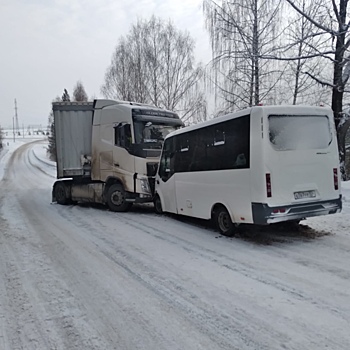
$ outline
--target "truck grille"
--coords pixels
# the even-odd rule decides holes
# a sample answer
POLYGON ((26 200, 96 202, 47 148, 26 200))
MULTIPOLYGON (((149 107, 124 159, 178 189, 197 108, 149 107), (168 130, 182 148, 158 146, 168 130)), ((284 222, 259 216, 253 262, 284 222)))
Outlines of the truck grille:
POLYGON ((147 176, 151 177, 155 176, 157 171, 158 165, 158 163, 152 162, 154 163, 149 163, 151 162, 147 163, 147 176))
POLYGON ((155 189, 155 179, 154 177, 150 177, 148 178, 151 191, 152 195, 154 195, 155 189))

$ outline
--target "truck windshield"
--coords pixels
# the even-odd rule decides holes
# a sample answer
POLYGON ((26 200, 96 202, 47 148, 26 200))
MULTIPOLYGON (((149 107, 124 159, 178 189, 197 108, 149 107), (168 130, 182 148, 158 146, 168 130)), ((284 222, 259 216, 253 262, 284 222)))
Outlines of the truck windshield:
POLYGON ((332 136, 328 116, 298 115, 271 115, 268 117, 269 125, 269 138, 272 145, 277 151, 298 150, 324 149, 329 147, 332 140, 332 136))
POLYGON ((175 126, 166 125, 158 123, 148 121, 134 121, 134 126, 135 144, 146 144, 152 148, 161 148, 163 142, 166 135, 173 131, 177 129, 175 126))

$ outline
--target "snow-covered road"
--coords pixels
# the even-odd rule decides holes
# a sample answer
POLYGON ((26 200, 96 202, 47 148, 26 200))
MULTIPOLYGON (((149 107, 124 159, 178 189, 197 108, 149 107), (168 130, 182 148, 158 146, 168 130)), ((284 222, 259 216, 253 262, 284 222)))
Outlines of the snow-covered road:
POLYGON ((202 223, 165 216, 158 216, 148 209, 137 207, 128 213, 113 213, 99 207, 83 206, 62 206, 51 203, 51 188, 55 178, 55 168, 48 162, 43 161, 45 144, 38 141, 25 144, 0 159, 1 180, 0 191, 0 349, 8 350, 19 349, 131 349, 182 349, 227 349, 231 350, 282 349, 350 349, 350 187, 344 184, 345 201, 343 213, 331 216, 315 218, 305 223, 313 228, 294 235, 287 232, 269 232, 257 233, 257 229, 250 229, 240 237, 228 238, 222 237, 202 223), (269 239, 259 239, 263 235, 269 239))

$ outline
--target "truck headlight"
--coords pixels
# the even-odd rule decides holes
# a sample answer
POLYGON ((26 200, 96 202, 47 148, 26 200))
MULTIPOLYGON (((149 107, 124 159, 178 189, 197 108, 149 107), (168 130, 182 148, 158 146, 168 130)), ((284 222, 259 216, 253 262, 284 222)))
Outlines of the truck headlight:
POLYGON ((151 190, 149 184, 148 179, 140 179, 141 186, 141 190, 144 192, 149 193, 151 193, 151 190))

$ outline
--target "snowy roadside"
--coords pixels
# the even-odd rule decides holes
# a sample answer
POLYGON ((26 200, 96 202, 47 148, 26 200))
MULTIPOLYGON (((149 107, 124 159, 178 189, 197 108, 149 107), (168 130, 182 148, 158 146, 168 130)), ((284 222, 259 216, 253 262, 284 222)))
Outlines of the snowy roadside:
POLYGON ((29 154, 28 160, 30 164, 39 170, 53 179, 56 179, 56 162, 51 161, 48 157, 47 152, 47 146, 48 146, 47 142, 43 143, 34 144, 30 151, 29 154))
POLYGON ((52 161, 48 158, 47 151, 48 144, 46 143, 42 144, 39 144, 34 147, 32 149, 34 157, 39 161, 44 164, 52 168, 56 168, 56 162, 52 161))
POLYGON ((0 152, 0 182, 3 177, 7 167, 8 162, 15 150, 23 145, 34 141, 38 141, 38 142, 42 141, 43 142, 33 147, 33 154, 36 159, 40 162, 46 164, 46 166, 54 169, 54 175, 55 171, 56 163, 49 160, 46 154, 47 142, 46 137, 42 137, 30 138, 29 137, 23 138, 19 138, 14 141, 8 138, 4 140, 3 144, 3 148, 0 152))
POLYGON ((28 141, 25 141, 19 140, 15 142, 14 141, 5 139, 3 143, 4 147, 3 148, 0 152, 0 181, 1 181, 5 173, 8 161, 15 150, 28 141))
POLYGON ((332 234, 339 234, 341 233, 347 236, 350 236, 350 231, 349 227, 350 219, 350 181, 346 181, 341 183, 342 191, 342 199, 343 207, 342 212, 337 214, 331 215, 321 216, 313 218, 309 218, 301 223, 308 225, 316 230, 322 231, 326 231, 332 234))

